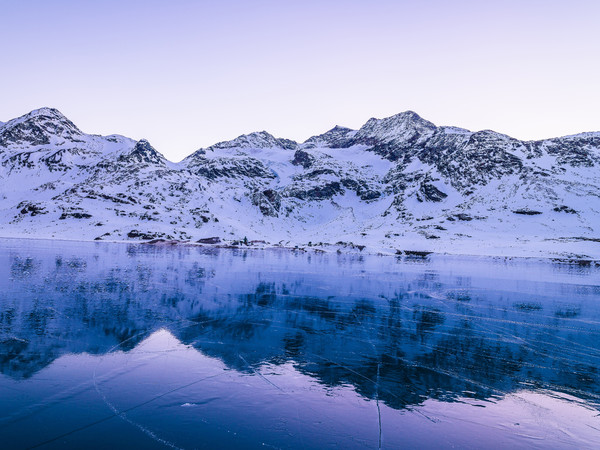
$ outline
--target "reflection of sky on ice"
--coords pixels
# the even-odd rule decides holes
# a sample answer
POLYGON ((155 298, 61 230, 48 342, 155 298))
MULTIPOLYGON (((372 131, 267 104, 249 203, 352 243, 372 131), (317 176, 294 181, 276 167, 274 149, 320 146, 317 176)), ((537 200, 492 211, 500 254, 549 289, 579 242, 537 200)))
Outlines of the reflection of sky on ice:
POLYGON ((1 241, 0 271, 10 276, 0 278, 0 393, 0 435, 19 448, 48 441, 48 447, 102 447, 110 443, 151 447, 324 447, 427 447, 556 446, 592 447, 600 438, 598 365, 600 354, 597 345, 600 328, 598 270, 527 262, 434 258, 428 261, 262 252, 236 253, 229 251, 210 253, 188 248, 162 249, 141 246, 1 241))

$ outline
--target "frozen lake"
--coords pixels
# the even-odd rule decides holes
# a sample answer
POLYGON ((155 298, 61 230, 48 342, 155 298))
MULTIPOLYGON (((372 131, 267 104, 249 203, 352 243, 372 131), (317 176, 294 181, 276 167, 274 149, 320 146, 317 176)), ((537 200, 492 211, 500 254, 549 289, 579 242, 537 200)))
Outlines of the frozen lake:
POLYGON ((460 257, 393 257, 215 249, 193 247, 13 240, 0 240, 0 437, 3 448, 381 448, 479 448, 484 447, 597 448, 600 442, 600 268, 534 261, 460 257))

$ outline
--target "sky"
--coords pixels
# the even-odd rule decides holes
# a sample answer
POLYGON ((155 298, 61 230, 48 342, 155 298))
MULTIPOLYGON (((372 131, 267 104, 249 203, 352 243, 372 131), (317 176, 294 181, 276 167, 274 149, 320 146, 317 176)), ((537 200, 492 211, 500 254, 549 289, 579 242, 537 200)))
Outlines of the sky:
POLYGON ((1 21, 0 34, 0 121, 6 121, 43 106, 56 107, 85 132, 97 134, 120 134, 136 139, 145 138, 169 159, 177 162, 195 150, 248 132, 265 130, 275 135, 301 141, 339 125, 358 128, 371 117, 383 118, 410 109, 438 125, 453 125, 474 130, 491 129, 522 139, 539 139, 600 129, 600 1, 507 0, 501 1, 373 0, 269 1, 101 0, 0 0, 1 21))

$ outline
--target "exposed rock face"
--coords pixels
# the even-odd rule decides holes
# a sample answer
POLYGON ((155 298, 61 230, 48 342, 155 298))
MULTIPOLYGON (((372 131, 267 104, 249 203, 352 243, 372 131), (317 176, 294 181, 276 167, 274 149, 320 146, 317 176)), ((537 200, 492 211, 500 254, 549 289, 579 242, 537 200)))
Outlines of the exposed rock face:
POLYGON ((292 243, 352 241, 394 246, 395 240, 408 236, 443 242, 464 241, 489 232, 513 240, 516 234, 544 239, 573 236, 595 239, 600 223, 600 132, 530 142, 522 141, 489 130, 474 132, 454 127, 439 127, 410 111, 383 119, 371 119, 357 131, 338 126, 303 143, 277 138, 265 132, 252 133, 196 151, 181 163, 169 163, 147 140, 136 141, 120 136, 86 135, 55 109, 43 108, 0 125, 0 183, 7 188, 0 192, 0 220, 4 234, 113 239, 196 239, 211 235, 233 240, 246 237, 271 242, 287 241, 292 243))
POLYGON ((447 194, 441 191, 432 184, 426 183, 422 183, 419 190, 418 200, 423 201, 440 202, 447 198, 447 194))
POLYGON ((302 200, 319 200, 330 199, 336 195, 344 193, 341 183, 337 181, 332 181, 330 182, 309 187, 290 189, 284 192, 287 197, 293 197, 302 200))
POLYGON ((254 179, 256 180, 271 179, 276 177, 261 161, 255 158, 248 157, 242 158, 215 158, 195 161, 188 166, 189 170, 200 176, 209 180, 216 180, 220 178, 254 179))
MULTIPOLYGON (((295 150, 299 145, 294 141, 286 139, 279 139, 264 131, 262 131, 240 136, 230 141, 224 141, 216 144, 206 149, 200 149, 201 152, 231 149, 254 149, 279 148, 289 150, 295 150)), ((195 153, 191 156, 197 155, 195 153)))
POLYGON ((150 144, 148 141, 143 139, 137 142, 131 152, 127 154, 123 154, 117 159, 121 162, 124 162, 146 164, 164 165, 165 160, 150 144))
POLYGON ((360 144, 372 147, 372 150, 393 161, 400 159, 403 155, 404 151, 421 147, 432 135, 436 130, 436 126, 430 122, 423 119, 417 114, 411 111, 407 111, 384 119, 369 119, 366 124, 362 126, 349 142, 345 146, 360 144))
POLYGON ((272 189, 266 189, 264 190, 258 190, 253 193, 252 197, 252 201, 253 205, 258 206, 262 214, 266 216, 278 217, 278 215, 281 205, 281 194, 276 191, 272 189))
POLYGON ((524 209, 518 209, 513 211, 513 213, 517 214, 526 215, 538 215, 543 213, 540 211, 539 211, 528 209, 522 208, 524 209))
POLYGON ((17 119, 12 120, 5 124, 0 128, 0 147, 6 147, 10 145, 49 145, 53 140, 62 139, 73 141, 77 141, 84 135, 74 124, 61 114, 58 110, 50 108, 42 108, 33 111, 17 119))
POLYGON ((44 208, 32 203, 25 202, 21 202, 17 207, 18 208, 23 208, 20 210, 20 214, 25 215, 29 215, 34 216, 40 214, 46 214, 47 212, 44 208))
POLYGON ((307 152, 303 150, 297 150, 294 154, 294 159, 291 161, 293 165, 299 165, 306 169, 310 168, 314 164, 315 158, 307 152))
POLYGON ((358 132, 349 128, 338 126, 337 126, 323 134, 309 138, 302 146, 305 148, 317 148, 322 147, 339 148, 343 148, 351 142, 351 138, 358 132))
POLYGON ((217 244, 221 242, 221 239, 218 237, 210 237, 208 238, 202 238, 197 241, 198 243, 205 244, 217 244))

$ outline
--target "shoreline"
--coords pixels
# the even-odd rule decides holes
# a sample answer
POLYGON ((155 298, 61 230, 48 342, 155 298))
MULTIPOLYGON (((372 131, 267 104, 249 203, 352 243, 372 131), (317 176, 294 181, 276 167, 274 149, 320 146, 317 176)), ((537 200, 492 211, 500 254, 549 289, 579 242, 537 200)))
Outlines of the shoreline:
POLYGON ((70 239, 62 237, 0 236, 0 239, 11 240, 25 240, 78 243, 115 244, 123 244, 162 247, 193 247, 206 249, 258 251, 275 250, 318 254, 339 255, 354 255, 401 258, 405 260, 418 260, 425 261, 432 257, 455 257, 478 258, 489 260, 516 260, 526 262, 538 262, 592 268, 600 268, 600 258, 589 257, 575 254, 567 255, 553 255, 549 254, 531 255, 498 254, 484 253, 447 252, 393 248, 371 247, 349 243, 342 243, 319 245, 287 245, 275 244, 263 241, 258 244, 233 243, 234 241, 222 241, 212 244, 193 241, 184 241, 163 239, 141 240, 98 240, 70 239))

